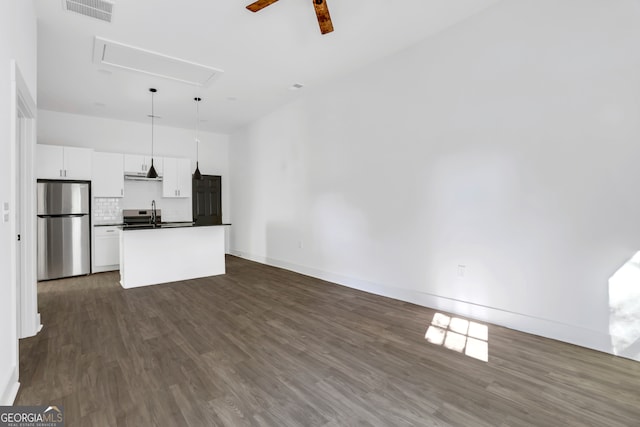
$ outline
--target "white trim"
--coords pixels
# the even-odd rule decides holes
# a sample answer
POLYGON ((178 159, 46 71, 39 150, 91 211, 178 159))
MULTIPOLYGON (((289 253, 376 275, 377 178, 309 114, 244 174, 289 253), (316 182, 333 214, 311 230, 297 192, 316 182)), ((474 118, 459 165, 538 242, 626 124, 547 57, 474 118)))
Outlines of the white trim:
MULTIPOLYGON (((34 170, 35 170, 36 117, 37 110, 34 99, 20 72, 19 68, 15 61, 11 61, 11 85, 12 89, 11 104, 11 130, 12 152, 11 166, 12 170, 12 201, 14 213, 16 209, 17 197, 15 171, 17 170, 15 162, 17 157, 20 156, 22 176, 21 184, 22 202, 21 211, 23 223, 23 238, 22 252, 23 270, 21 274, 22 282, 20 289, 20 295, 16 297, 20 304, 20 320, 18 324, 18 338, 23 338, 35 335, 39 331, 40 317, 38 312, 37 301, 36 258, 37 239, 36 232, 36 191, 34 170), (22 124, 24 125, 25 141, 20 153, 15 152, 17 133, 16 126, 19 112, 26 119, 22 124)), ((15 246, 12 244, 12 265, 15 265, 15 246)), ((15 221, 12 221, 12 234, 16 236, 15 221)), ((12 271, 12 283, 15 283, 17 275, 12 271)))
POLYGON ((18 376, 17 365, 12 371, 9 377, 7 382, 0 391, 0 405, 5 406, 11 406, 15 401, 20 385, 18 381, 18 376))
POLYGON ((407 302, 498 325, 523 332, 561 341, 615 355, 612 345, 611 337, 608 333, 523 314, 431 294, 414 290, 391 287, 288 262, 235 250, 230 250, 231 254, 245 259, 288 270, 366 292, 407 302))
POLYGON ((93 267, 92 268, 92 274, 104 272, 115 271, 119 271, 120 267, 118 263, 116 265, 93 267))

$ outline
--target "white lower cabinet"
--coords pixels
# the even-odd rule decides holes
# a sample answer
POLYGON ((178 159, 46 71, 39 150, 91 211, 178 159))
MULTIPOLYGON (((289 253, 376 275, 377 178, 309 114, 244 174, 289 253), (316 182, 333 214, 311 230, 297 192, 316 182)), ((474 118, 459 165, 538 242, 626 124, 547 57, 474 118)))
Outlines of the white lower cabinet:
POLYGON ((120 242, 119 233, 122 231, 116 226, 94 226, 94 266, 93 273, 100 272, 118 270, 120 262, 120 242))

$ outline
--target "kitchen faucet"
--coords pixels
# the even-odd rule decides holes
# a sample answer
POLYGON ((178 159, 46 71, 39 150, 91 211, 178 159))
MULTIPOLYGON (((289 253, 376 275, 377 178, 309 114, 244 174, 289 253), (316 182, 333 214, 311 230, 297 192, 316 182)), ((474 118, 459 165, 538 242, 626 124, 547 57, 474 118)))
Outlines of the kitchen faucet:
POLYGON ((156 211, 156 204, 155 200, 152 200, 152 204, 151 223, 154 225, 156 225, 157 220, 156 211))

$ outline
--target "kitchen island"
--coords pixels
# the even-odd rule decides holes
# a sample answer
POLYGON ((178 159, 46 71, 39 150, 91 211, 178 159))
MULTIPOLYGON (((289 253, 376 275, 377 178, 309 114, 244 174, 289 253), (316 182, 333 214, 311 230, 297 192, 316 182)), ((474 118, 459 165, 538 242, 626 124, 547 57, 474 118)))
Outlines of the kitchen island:
POLYGON ((120 282, 123 288, 131 288, 225 274, 225 226, 231 224, 196 226, 190 223, 180 223, 143 227, 123 227, 120 236, 120 282))

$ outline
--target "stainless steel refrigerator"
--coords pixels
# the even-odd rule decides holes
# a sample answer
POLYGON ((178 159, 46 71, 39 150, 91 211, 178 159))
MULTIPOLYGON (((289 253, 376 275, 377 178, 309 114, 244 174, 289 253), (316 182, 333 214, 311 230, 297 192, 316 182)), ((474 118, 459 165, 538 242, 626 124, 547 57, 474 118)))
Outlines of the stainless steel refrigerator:
POLYGON ((46 280, 88 274, 90 273, 90 233, 89 182, 47 181, 37 181, 37 227, 38 239, 37 274, 38 280, 46 280))

